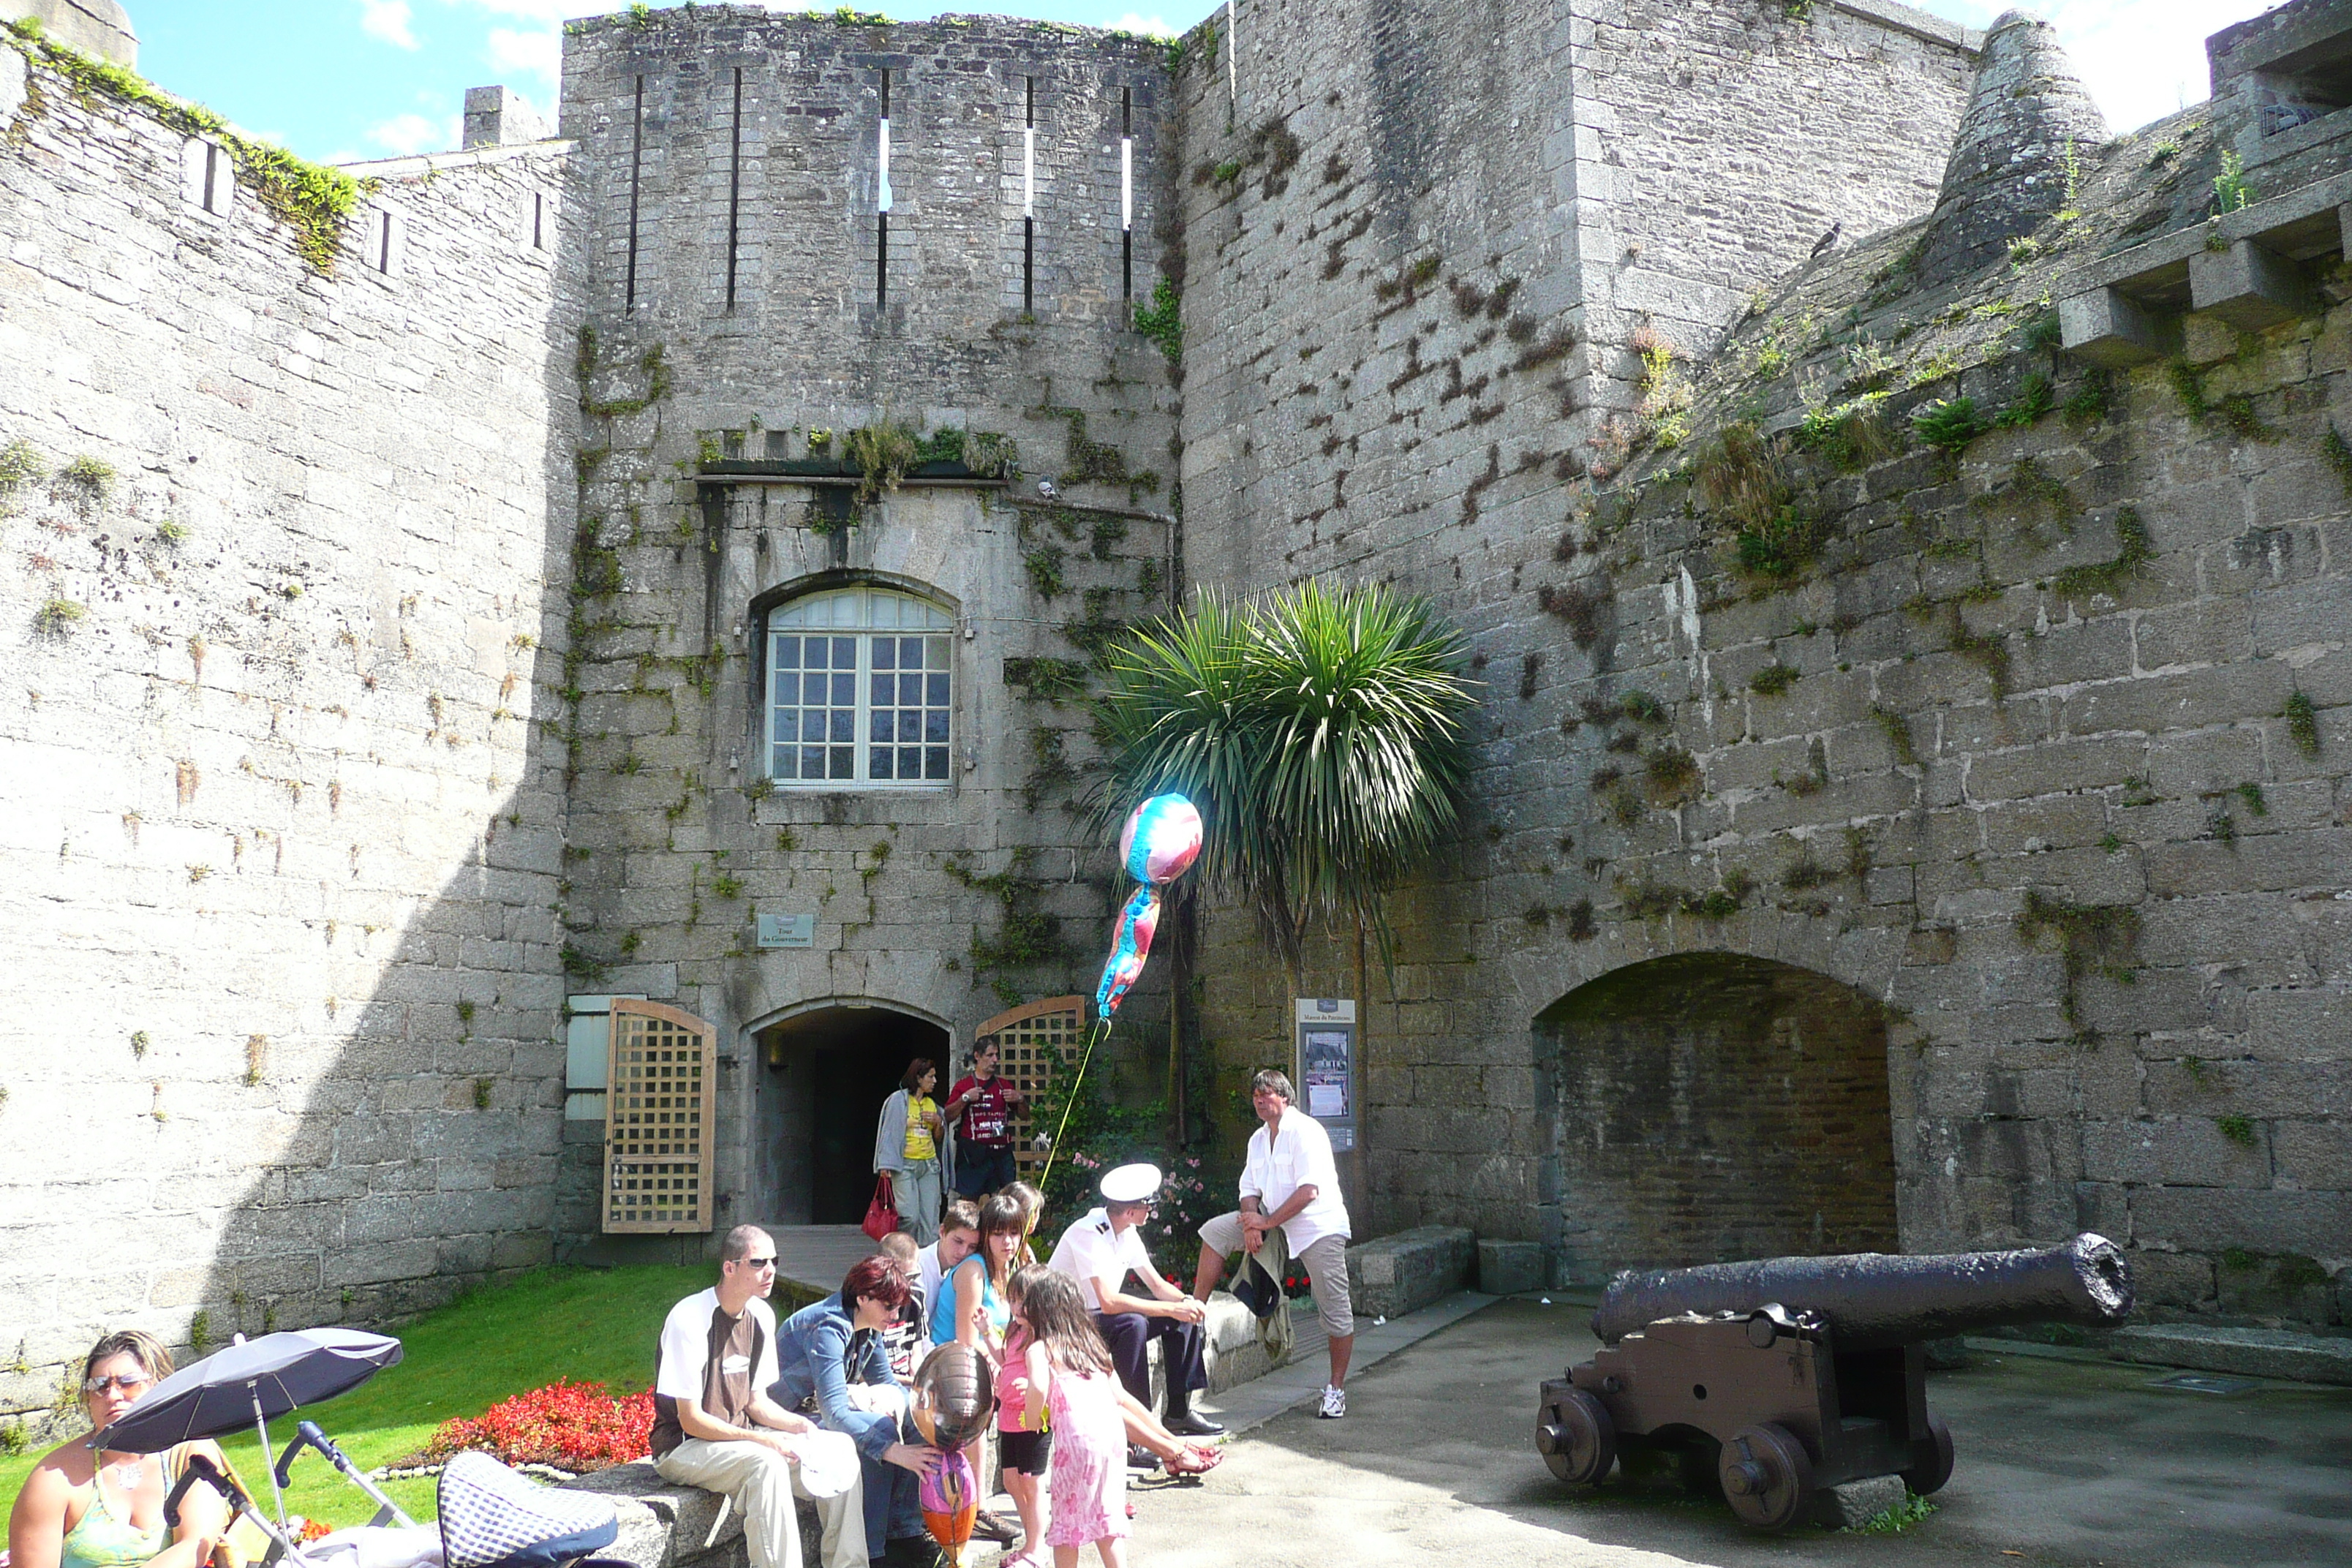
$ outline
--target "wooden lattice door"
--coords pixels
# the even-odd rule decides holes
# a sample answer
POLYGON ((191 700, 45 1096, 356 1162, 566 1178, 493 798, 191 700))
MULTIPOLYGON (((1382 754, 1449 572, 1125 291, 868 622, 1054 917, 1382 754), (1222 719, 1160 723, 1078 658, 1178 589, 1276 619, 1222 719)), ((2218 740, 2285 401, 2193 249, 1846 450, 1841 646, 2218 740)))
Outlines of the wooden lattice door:
POLYGON ((1056 1054, 1065 1064, 1073 1062, 1083 1037, 1087 998, 1071 994, 1031 1003, 992 1017, 975 1031, 975 1047, 992 1039, 999 1047, 999 1073, 1027 1098, 1010 1118, 1019 1176, 1034 1180, 1045 1164, 1046 1153, 1035 1147, 1032 1112, 1050 1073, 1049 1063, 1056 1054))
POLYGON ((712 1152, 716 1078, 716 1031, 710 1024, 677 1009, 649 1001, 616 998, 612 1003, 602 1229, 608 1233, 703 1233, 712 1229, 712 1152))

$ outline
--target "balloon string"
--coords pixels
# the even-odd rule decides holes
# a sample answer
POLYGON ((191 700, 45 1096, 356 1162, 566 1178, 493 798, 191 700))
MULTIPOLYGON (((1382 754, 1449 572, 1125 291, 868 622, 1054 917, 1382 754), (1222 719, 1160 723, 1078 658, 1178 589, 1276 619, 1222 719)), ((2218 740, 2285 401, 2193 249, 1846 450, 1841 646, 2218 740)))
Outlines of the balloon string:
POLYGON ((1098 1018, 1089 1034, 1076 1075, 1066 1098, 1063 1111, 1038 1184, 1041 1192, 1045 1191, 1055 1159, 1058 1157, 1065 1130, 1096 1044, 1108 1034, 1110 1020, 1107 1016, 1098 1018))

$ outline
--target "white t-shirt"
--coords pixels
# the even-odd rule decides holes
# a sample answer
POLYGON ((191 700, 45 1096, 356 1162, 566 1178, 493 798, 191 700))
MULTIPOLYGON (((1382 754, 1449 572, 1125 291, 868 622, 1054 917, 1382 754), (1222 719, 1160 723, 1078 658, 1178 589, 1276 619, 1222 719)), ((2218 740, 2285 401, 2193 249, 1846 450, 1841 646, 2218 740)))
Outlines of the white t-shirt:
POLYGON ((1048 1264, 1052 1268, 1076 1278, 1089 1310, 1102 1310, 1095 1281, 1099 1279, 1120 1289, 1130 1269, 1150 1278, 1157 1273, 1138 1226, 1115 1234, 1104 1208, 1097 1207, 1068 1227, 1062 1237, 1048 1264))
POLYGON ((1291 1258, 1297 1258, 1307 1247, 1328 1236, 1352 1234, 1328 1137, 1318 1122, 1293 1106, 1281 1115, 1278 1131, 1261 1124, 1249 1141, 1245 1163, 1238 1187, 1242 1198, 1258 1197, 1262 1213, 1276 1213, 1300 1186, 1314 1185, 1317 1194, 1305 1207, 1283 1225, 1291 1258))
POLYGON ((919 1249, 919 1290, 921 1305, 920 1321, 926 1326, 926 1342, 932 1304, 938 1300, 944 1272, 939 1251, 939 1243, 935 1241, 919 1249))
MULTIPOLYGON (((681 1300, 669 1311, 661 1332, 655 1393, 675 1399, 704 1400, 713 1317, 719 1305, 715 1287, 681 1300)), ((770 1303, 755 1295, 747 1301, 744 1311, 761 1330, 759 1364, 750 1368, 753 1395, 762 1395, 779 1378, 776 1347, 777 1321, 770 1303)))

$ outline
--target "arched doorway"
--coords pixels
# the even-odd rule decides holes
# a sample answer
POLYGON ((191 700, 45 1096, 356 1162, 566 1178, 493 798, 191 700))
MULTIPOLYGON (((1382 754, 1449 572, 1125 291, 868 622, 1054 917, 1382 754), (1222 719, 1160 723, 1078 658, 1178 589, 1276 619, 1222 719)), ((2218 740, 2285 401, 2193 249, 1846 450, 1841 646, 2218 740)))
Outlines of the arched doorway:
POLYGON ((1535 1020, 1538 1116, 1549 1123, 1540 1186, 1544 1235, 1568 1280, 1601 1280, 1620 1268, 1679 1266, 1759 1257, 1899 1249, 1885 1012, 1876 1002, 1838 981, 1784 963, 1722 952, 1674 955, 1631 965, 1578 987, 1535 1020))
POLYGON ((942 1089, 949 1079, 950 1035, 939 1024, 884 1005, 829 1004, 791 1016, 758 1032, 761 1074, 759 1168, 764 1216, 782 1224, 855 1224, 863 1218, 873 1186, 872 1163, 878 1111, 913 1058, 925 1056, 940 1065, 942 1089))

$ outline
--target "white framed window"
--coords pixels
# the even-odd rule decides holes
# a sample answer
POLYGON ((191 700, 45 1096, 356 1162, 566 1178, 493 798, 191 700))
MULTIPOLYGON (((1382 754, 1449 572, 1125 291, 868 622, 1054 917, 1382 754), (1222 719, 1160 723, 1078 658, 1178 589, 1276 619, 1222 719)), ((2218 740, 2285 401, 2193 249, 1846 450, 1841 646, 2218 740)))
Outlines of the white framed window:
POLYGON ((780 786, 806 788, 942 786, 950 783, 953 616, 945 608, 911 595, 882 588, 859 587, 809 595, 779 605, 768 617, 767 774, 780 786))

